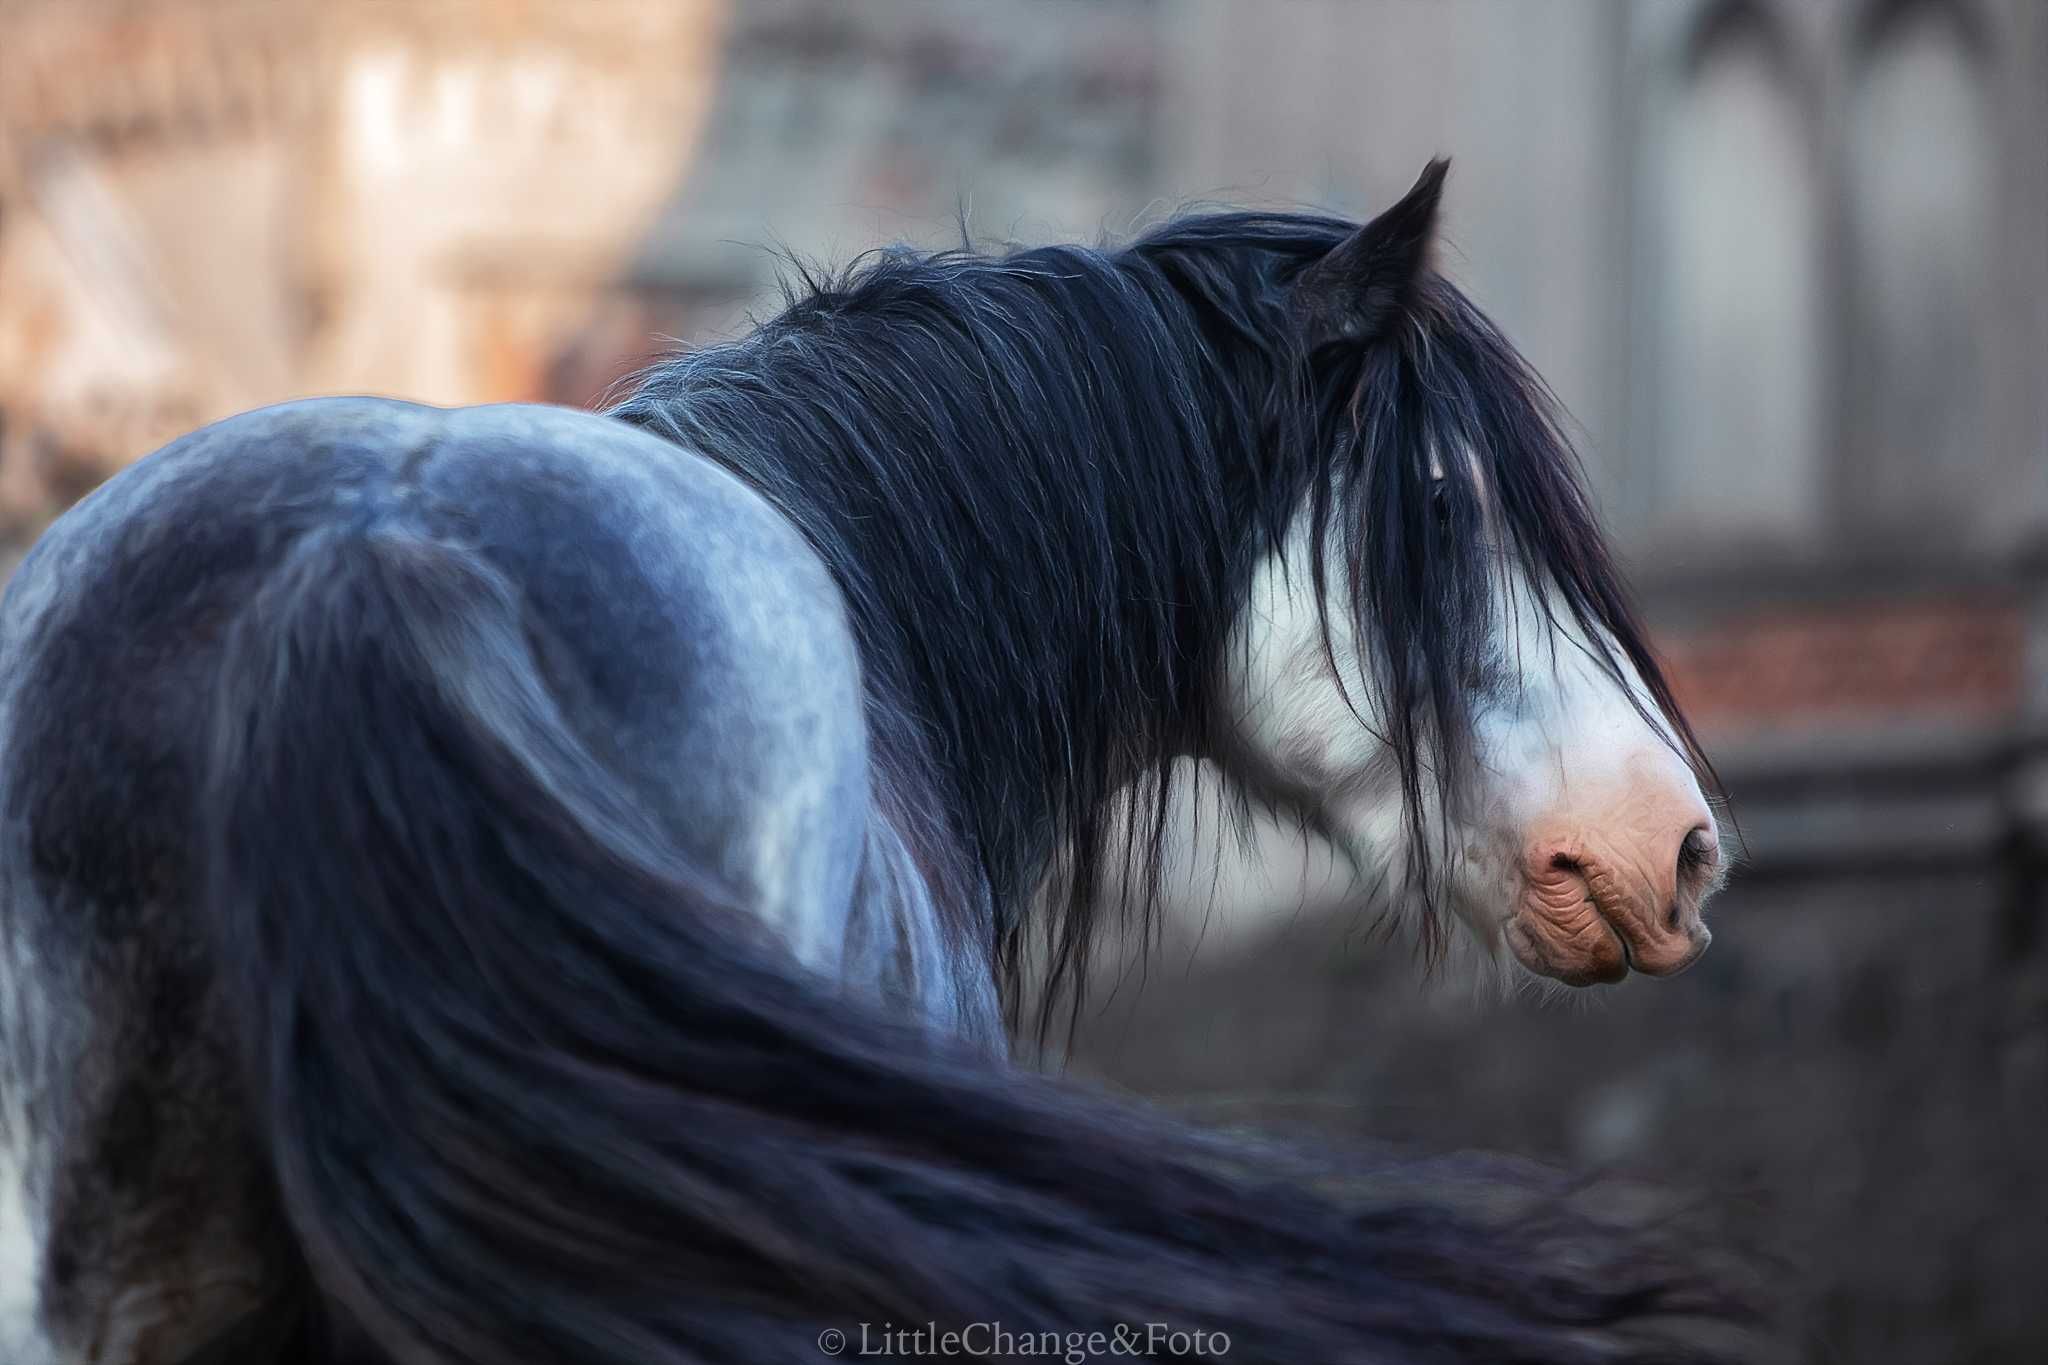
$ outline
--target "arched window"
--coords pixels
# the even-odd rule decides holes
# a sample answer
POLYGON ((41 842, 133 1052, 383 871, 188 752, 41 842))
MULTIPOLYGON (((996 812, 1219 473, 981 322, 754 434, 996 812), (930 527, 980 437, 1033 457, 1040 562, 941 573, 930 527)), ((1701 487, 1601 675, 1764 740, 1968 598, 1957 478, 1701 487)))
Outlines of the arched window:
POLYGON ((1647 427, 1655 449, 1649 489, 1655 524, 1668 534, 1717 542, 1784 542, 1806 537, 1818 525, 1824 489, 1817 457, 1820 384, 1815 189, 1805 122, 1780 35, 1762 12, 1749 4, 1723 3, 1709 9, 1689 36, 1670 96, 1655 110, 1645 208, 1651 230, 1649 297, 1654 413, 1647 427))
POLYGON ((1956 525, 1970 510, 1973 489, 1990 456, 1984 418, 1986 392, 1981 335, 1988 269, 1992 160, 1976 38, 1962 9, 1952 4, 1910 0, 1876 10, 1865 38, 1851 103, 1847 151, 1851 284, 1848 365, 1850 429, 1844 492, 1860 523, 1894 528, 1956 525))

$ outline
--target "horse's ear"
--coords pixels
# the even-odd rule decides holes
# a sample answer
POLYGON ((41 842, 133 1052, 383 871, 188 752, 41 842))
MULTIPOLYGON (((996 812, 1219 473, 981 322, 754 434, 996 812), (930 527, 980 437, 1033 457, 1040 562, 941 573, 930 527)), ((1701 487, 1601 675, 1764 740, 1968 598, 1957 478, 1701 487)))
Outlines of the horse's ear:
POLYGON ((1396 313, 1408 302, 1413 285, 1422 273, 1434 235, 1437 209, 1449 162, 1440 158, 1431 160, 1408 193, 1305 270, 1295 286, 1294 303, 1306 331, 1309 347, 1342 341, 1361 342, 1377 337, 1396 313))

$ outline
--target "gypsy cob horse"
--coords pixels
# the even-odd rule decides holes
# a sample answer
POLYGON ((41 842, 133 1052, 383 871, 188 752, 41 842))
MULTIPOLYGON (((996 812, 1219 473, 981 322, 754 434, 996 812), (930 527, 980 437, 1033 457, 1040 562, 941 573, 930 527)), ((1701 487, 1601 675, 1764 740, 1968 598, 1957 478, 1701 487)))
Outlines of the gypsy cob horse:
POLYGON ((1429 258, 1444 167, 1434 162, 1408 196, 1366 225, 1303 213, 1185 215, 1118 247, 885 253, 792 285, 786 309, 744 338, 659 363, 604 415, 525 405, 447 411, 374 398, 307 400, 244 414, 181 438, 110 480, 46 532, 6 589, 0 629, 0 1352, 11 1365, 806 1363, 915 1324, 1039 1334, 1172 1328, 1180 1354, 1288 1363, 1715 1359, 1655 1325, 1734 1312, 1721 1283, 1666 1238, 1565 1211, 1532 1172, 1480 1180, 1214 1133, 1008 1064, 1004 1039, 1026 959, 1072 983, 1123 886, 1157 864, 1175 760, 1197 755, 1334 844, 1356 869, 1358 913, 1402 916, 1431 946, 1457 935, 1511 971, 1573 986, 1679 971, 1701 953, 1721 859, 1708 770, 1634 619, 1542 381, 1429 258))

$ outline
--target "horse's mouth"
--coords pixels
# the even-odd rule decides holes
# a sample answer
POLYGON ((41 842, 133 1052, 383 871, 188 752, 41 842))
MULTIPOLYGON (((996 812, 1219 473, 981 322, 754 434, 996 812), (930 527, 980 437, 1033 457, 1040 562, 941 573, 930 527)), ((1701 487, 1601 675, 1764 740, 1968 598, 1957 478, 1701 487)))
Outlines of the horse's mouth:
POLYGON ((1590 914, 1584 926, 1564 930, 1549 916, 1524 907, 1519 907, 1504 925, 1503 937, 1519 965, 1532 973, 1574 988, 1617 982, 1627 976, 1632 966, 1628 945, 1597 910, 1590 914))
POLYGON ((1664 913, 1649 913, 1649 906, 1617 893, 1618 880, 1594 872, 1575 859, 1561 859, 1529 873, 1517 906, 1503 928, 1503 936, 1516 959, 1528 971, 1575 988, 1617 982, 1633 971, 1660 977, 1679 974, 1695 962, 1712 939, 1695 911, 1684 915, 1676 903, 1664 913))

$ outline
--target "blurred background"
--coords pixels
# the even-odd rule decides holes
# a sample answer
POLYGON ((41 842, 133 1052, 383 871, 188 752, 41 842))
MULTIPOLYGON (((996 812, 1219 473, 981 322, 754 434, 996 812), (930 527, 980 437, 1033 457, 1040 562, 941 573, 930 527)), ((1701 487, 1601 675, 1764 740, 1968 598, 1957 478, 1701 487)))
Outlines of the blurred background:
POLYGON ((0 0, 0 575, 61 509, 125 462, 201 422, 298 394, 364 390, 448 403, 537 398, 584 405, 673 341, 725 336, 773 299, 775 243, 835 263, 883 240, 1021 242, 1122 235, 1190 202, 1315 205, 1366 216, 1400 192, 1432 153, 1453 156, 1446 263, 1558 388, 1658 636, 1731 791, 1749 859, 1716 911, 1717 945, 1691 974, 1540 1007, 1423 983, 1405 946, 1369 934, 1295 839, 1270 831, 1259 860, 1192 848, 1149 969, 1113 960, 1073 1042, 1073 1068, 1217 1116, 1623 1168, 1699 1191, 1784 1257, 1811 1361, 1912 1363, 2048 1360, 2048 351, 2048 7, 2035 0, 884 0, 424 0, 381 4, 283 0, 0 0))

